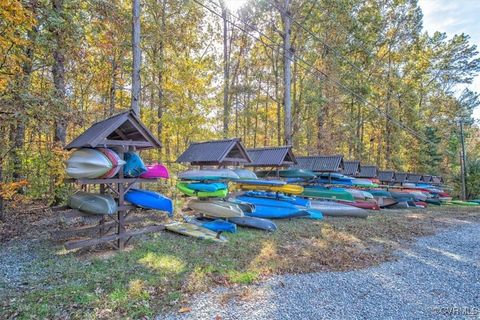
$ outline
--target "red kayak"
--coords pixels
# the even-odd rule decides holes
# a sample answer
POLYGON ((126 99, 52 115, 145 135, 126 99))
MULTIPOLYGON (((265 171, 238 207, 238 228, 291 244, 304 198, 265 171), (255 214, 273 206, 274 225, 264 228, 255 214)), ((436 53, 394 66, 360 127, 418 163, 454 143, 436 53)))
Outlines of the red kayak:
POLYGON ((373 210, 380 210, 380 208, 376 202, 362 201, 357 200, 357 201, 352 202, 344 201, 336 201, 339 203, 345 204, 364 209, 373 210))
POLYGON ((429 205, 425 202, 420 201, 416 201, 415 204, 417 207, 427 208, 428 206, 429 205))

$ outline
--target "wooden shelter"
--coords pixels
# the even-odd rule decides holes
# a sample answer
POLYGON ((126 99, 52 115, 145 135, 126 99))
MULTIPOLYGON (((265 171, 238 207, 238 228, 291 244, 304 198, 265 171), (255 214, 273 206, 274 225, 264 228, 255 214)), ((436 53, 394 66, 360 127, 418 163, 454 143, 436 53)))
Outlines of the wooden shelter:
POLYGON ((297 157, 297 164, 292 166, 292 168, 299 169, 303 169, 312 171, 317 172, 341 172, 344 168, 343 155, 326 155, 324 156, 311 156, 297 157))
POLYGON ((206 166, 223 166, 232 165, 247 164, 251 162, 251 159, 246 149, 239 138, 235 138, 233 139, 229 139, 212 141, 198 142, 191 143, 188 148, 184 151, 176 161, 179 163, 190 163, 191 165, 206 166))
MULTIPOLYGON (((81 211, 71 210, 64 215, 69 218, 82 217, 90 220, 98 218, 98 225, 70 231, 70 234, 97 232, 98 236, 87 239, 69 241, 64 244, 67 249, 75 249, 115 241, 117 249, 123 249, 132 236, 138 235, 150 232, 156 232, 165 228, 162 224, 156 224, 135 230, 128 230, 127 225, 137 222, 141 222, 143 218, 130 216, 131 210, 136 208, 125 203, 124 196, 134 184, 141 182, 155 182, 157 179, 126 178, 123 174, 123 170, 119 170, 118 177, 107 179, 70 179, 69 181, 83 186, 88 185, 99 185, 100 193, 111 193, 116 199, 118 203, 118 213, 114 215, 94 215, 82 213, 81 211)), ((127 111, 96 123, 67 145, 65 149, 106 147, 115 150, 122 160, 126 152, 161 147, 161 143, 143 124, 133 111, 127 111)))
POLYGON ((288 167, 297 164, 297 161, 293 153, 291 146, 281 146, 279 147, 272 147, 258 148, 248 149, 247 151, 252 161, 251 163, 245 164, 245 166, 260 167, 288 167))
POLYGON ((349 161, 344 161, 344 167, 342 171, 343 174, 350 176, 356 176, 359 174, 360 170, 360 161, 356 160, 351 160, 349 161))
POLYGON ((371 165, 361 165, 360 167, 360 171, 357 175, 357 177, 362 178, 378 178, 378 170, 377 166, 371 165))
POLYGON ((410 183, 418 183, 422 181, 423 176, 420 174, 412 173, 408 173, 407 176, 407 181, 410 183))
POLYGON ((408 182, 407 177, 408 177, 408 173, 396 172, 395 173, 395 177, 394 182, 397 183, 402 184, 406 182, 408 182))
POLYGON ((394 182, 395 180, 395 172, 391 170, 386 170, 382 171, 379 171, 378 174, 378 180, 385 184, 390 184, 394 182))

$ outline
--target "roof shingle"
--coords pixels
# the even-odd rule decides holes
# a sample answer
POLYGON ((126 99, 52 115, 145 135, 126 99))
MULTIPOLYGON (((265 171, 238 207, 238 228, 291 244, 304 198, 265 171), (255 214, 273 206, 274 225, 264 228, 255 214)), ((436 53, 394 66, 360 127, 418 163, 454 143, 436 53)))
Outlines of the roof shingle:
POLYGON ((311 156, 297 157, 297 165, 292 166, 292 168, 300 169, 304 169, 312 171, 321 172, 340 172, 343 168, 343 155, 327 155, 325 156, 311 156))
POLYGON ((291 146, 282 146, 280 147, 271 147, 263 148, 247 149, 247 151, 252 161, 252 162, 245 165, 248 166, 264 167, 275 166, 289 166, 298 163, 292 151, 291 146))
POLYGON ((250 163, 251 160, 244 146, 239 138, 232 139, 191 143, 188 148, 184 151, 176 161, 179 163, 190 163, 194 165, 214 165, 229 164, 250 163))

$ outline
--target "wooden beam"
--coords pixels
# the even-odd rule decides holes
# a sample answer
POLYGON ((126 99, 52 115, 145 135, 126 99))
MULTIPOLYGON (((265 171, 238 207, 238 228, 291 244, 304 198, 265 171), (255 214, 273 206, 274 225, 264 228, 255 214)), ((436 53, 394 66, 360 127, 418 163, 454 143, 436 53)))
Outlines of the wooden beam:
MULTIPOLYGON (((151 142, 147 141, 124 140, 113 140, 105 139, 103 144, 104 144, 108 146, 126 146, 145 147, 149 147, 153 148, 154 147, 151 142)), ((98 145, 101 146, 102 142, 98 145)))
POLYGON ((133 230, 129 232, 122 233, 121 235, 115 234, 104 236, 99 238, 91 239, 77 240, 66 242, 64 246, 68 250, 78 249, 90 246, 93 246, 104 243, 117 240, 124 240, 134 236, 161 231, 165 229, 165 225, 155 225, 153 226, 149 226, 141 229, 133 230))

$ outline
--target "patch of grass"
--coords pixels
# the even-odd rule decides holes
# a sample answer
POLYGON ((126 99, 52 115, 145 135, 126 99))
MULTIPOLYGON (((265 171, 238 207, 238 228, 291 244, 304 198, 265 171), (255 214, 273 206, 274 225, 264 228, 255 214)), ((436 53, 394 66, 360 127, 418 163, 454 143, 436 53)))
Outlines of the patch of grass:
MULTIPOLYGON (((374 214, 367 219, 341 218, 328 218, 323 221, 300 219, 277 222, 278 230, 274 233, 241 228, 237 234, 228 235, 229 243, 221 244, 184 237, 164 232, 151 236, 149 240, 137 241, 132 250, 101 256, 86 251, 65 253, 56 246, 46 247, 39 252, 39 257, 28 266, 24 274, 40 274, 28 279, 28 290, 5 288, 0 291, 0 318, 16 317, 20 319, 39 318, 133 318, 150 317, 158 313, 185 303, 185 295, 208 290, 214 286, 235 284, 248 285, 270 274, 295 273, 329 270, 348 270, 368 267, 390 259, 393 250, 417 237, 430 234, 439 228, 455 224, 459 220, 480 221, 480 215, 477 208, 460 208, 442 207, 429 210, 405 211, 384 211, 374 214)), ((250 296, 242 291, 239 296, 250 296)))

